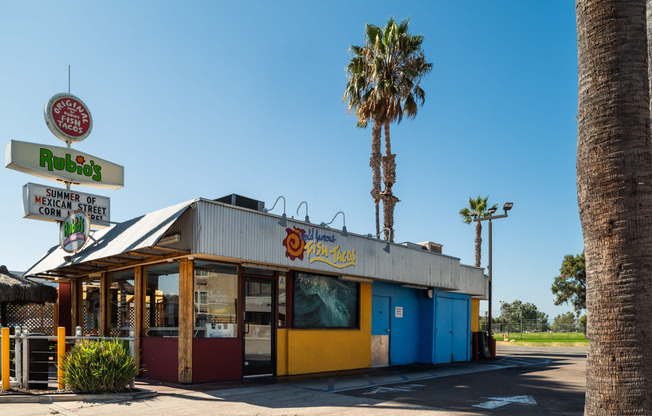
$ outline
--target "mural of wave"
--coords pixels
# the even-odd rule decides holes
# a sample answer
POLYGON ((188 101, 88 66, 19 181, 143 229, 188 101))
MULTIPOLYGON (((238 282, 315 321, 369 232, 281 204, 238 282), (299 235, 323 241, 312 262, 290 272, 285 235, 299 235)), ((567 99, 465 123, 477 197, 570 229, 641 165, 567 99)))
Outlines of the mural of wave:
POLYGON ((359 289, 357 283, 346 281, 331 277, 302 273, 296 273, 294 279, 294 328, 353 328, 358 326, 358 299, 359 289))

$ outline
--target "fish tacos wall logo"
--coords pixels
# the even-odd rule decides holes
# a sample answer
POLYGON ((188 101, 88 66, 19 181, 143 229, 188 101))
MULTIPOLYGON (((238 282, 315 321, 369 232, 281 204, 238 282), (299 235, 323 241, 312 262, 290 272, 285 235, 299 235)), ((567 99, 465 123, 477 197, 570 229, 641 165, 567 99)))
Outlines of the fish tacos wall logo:
POLYGON ((302 261, 305 253, 310 263, 319 262, 325 263, 333 267, 340 269, 356 265, 356 250, 343 250, 340 245, 330 246, 325 242, 335 243, 337 237, 330 235, 321 234, 312 229, 309 233, 305 230, 294 226, 293 229, 286 228, 287 235, 282 244, 286 247, 286 251, 285 256, 294 261, 298 259, 302 261))
POLYGON ((286 247, 286 251, 285 256, 290 258, 292 260, 298 259, 303 261, 303 255, 305 247, 305 240, 302 236, 305 234, 305 230, 295 227, 292 228, 294 229, 286 228, 287 236, 284 240, 282 244, 286 247))

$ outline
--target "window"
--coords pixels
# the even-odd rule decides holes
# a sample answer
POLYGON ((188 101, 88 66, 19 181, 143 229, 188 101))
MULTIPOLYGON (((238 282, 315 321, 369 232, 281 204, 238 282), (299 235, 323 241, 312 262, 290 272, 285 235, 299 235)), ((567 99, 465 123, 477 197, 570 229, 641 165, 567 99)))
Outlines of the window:
POLYGON ((203 261, 196 261, 194 268, 195 272, 194 287, 194 319, 195 323, 194 338, 224 338, 237 337, 237 313, 238 285, 237 266, 203 261))
POLYGON ((287 327, 287 274, 284 272, 280 272, 278 278, 278 327, 287 327))
POLYGON ((149 267, 145 269, 146 279, 146 304, 145 335, 157 337, 178 337, 179 310, 179 263, 170 263, 149 267))
POLYGON ((293 322, 295 328, 358 328, 359 287, 358 283, 343 280, 327 276, 303 273, 295 273, 293 283, 293 322))
POLYGON ((95 336, 99 335, 100 315, 100 277, 96 278, 91 278, 83 282, 82 295, 82 324, 83 330, 82 334, 86 336, 95 336))
POLYGON ((110 335, 120 337, 129 336, 129 332, 134 329, 135 310, 134 289, 134 269, 121 271, 110 274, 110 335))

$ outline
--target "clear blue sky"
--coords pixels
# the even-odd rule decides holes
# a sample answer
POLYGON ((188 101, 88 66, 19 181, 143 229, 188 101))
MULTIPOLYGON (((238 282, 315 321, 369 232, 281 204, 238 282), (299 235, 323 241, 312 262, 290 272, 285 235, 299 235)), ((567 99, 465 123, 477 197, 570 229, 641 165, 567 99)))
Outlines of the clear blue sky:
MULTIPOLYGON (((463 224, 458 214, 471 196, 489 195, 491 203, 515 202, 510 218, 494 221, 494 314, 502 301, 530 301, 553 318, 571 307, 555 307, 550 287, 565 254, 581 253, 582 244, 575 185, 577 78, 575 15, 573 2, 553 2, 343 1, 325 2, 127 1, 95 2, 0 1, 0 113, 2 146, 12 139, 60 146, 64 144, 50 133, 43 119, 43 106, 52 95, 68 90, 68 64, 72 67, 71 92, 87 102, 95 123, 90 137, 72 148, 125 166, 125 188, 112 191, 78 187, 74 189, 111 197, 112 221, 121 221, 195 197, 213 198, 236 193, 265 201, 269 207, 279 194, 287 197, 287 213, 294 216, 300 201, 307 200, 312 222, 329 221, 337 211, 345 211, 348 231, 360 234, 375 232, 369 161, 371 130, 356 128, 342 101, 350 44, 363 44, 365 22, 381 25, 390 17, 411 19, 410 32, 425 35, 424 50, 434 69, 422 85, 428 96, 416 119, 392 126, 392 142, 397 161, 395 241, 433 241, 444 245, 444 252, 472 265, 474 261, 474 227, 463 224)), ((7 168, 0 173, 2 233, 0 261, 13 270, 25 270, 57 242, 56 224, 22 218, 21 188, 27 182, 54 184, 7 168)), ((485 226, 482 264, 487 265, 487 235, 485 226)))

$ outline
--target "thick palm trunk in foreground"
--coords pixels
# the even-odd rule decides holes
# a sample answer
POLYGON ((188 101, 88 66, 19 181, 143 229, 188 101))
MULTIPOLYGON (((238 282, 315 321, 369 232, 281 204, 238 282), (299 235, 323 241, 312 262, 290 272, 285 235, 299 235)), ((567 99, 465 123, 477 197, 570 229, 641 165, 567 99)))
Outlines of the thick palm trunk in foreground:
POLYGON ((577 168, 578 201, 584 238, 587 275, 588 349, 585 415, 652 415, 652 153, 650 143, 645 0, 634 1, 576 0, 577 18, 579 89, 577 168))

